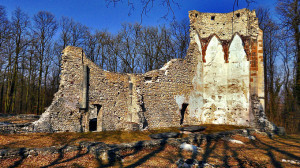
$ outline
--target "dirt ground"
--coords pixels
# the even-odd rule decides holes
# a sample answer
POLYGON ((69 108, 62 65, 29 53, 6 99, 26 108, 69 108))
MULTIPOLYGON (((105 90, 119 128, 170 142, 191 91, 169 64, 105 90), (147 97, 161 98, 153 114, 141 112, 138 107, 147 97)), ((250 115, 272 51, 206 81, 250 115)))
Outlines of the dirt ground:
MULTIPOLYGON (((112 144, 125 143, 146 140, 150 140, 149 134, 152 134, 166 132, 179 132, 178 128, 163 128, 159 129, 143 131, 110 131, 98 132, 76 133, 67 132, 61 133, 39 133, 17 134, 0 134, 0 149, 7 148, 19 148, 26 147, 28 148, 33 147, 37 148, 55 146, 64 145, 68 144, 69 145, 78 145, 82 141, 90 141, 103 142, 108 144, 112 144)), ((205 134, 231 130, 245 128, 243 127, 234 126, 226 125, 204 125, 207 129, 202 133, 205 134)))
MULTIPOLYGON (((182 151, 179 147, 175 147, 167 144, 158 147, 147 149, 137 149, 129 151, 125 151, 121 153, 121 160, 116 162, 110 163, 106 160, 102 160, 89 153, 84 149, 81 151, 53 154, 23 157, 4 159, 0 159, 0 167, 74 167, 78 168, 85 167, 177 167, 176 162, 180 159, 195 159, 203 163, 207 163, 215 167, 293 167, 300 167, 300 135, 298 134, 283 136, 276 136, 272 138, 259 134, 254 134, 254 138, 251 139, 237 135, 231 138, 244 142, 244 144, 233 143, 225 139, 221 139, 217 141, 210 141, 199 144, 192 144, 199 147, 198 153, 194 154, 186 151, 182 151)), ((113 144, 131 142, 145 140, 149 140, 149 134, 165 132, 179 132, 178 128, 164 128, 154 130, 130 132, 122 131, 89 132, 87 133, 39 133, 17 134, 0 134, 0 149, 13 148, 38 148, 65 145, 77 145, 82 141, 90 141, 103 142, 109 144, 113 144)), ((203 125, 207 127, 203 134, 207 134, 237 129, 242 129, 242 127, 223 125, 203 125)), ((8 118, 0 118, 0 122, 22 123, 33 122, 28 120, 24 120, 12 117, 8 118)))
POLYGON ((200 147, 197 154, 192 154, 191 152, 183 151, 178 147, 171 146, 166 144, 159 147, 148 149, 138 149, 130 151, 121 152, 121 160, 113 163, 97 158, 93 155, 87 153, 85 150, 76 152, 71 152, 64 154, 56 154, 41 156, 31 156, 24 158, 13 158, 0 160, 1 167, 78 167, 76 168, 83 167, 177 167, 176 163, 180 158, 185 159, 195 159, 203 163, 207 163, 215 167, 287 167, 300 167, 296 162, 300 160, 300 135, 290 135, 282 137, 276 136, 272 138, 258 134, 254 134, 255 141, 238 135, 231 138, 244 142, 244 144, 233 143, 227 140, 221 139, 217 141, 210 141, 195 145, 200 147))

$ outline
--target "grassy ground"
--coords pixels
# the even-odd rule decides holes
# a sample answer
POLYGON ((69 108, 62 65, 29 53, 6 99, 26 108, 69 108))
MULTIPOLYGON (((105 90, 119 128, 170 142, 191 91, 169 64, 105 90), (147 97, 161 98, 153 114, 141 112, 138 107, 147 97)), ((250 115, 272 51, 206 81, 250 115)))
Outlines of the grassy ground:
POLYGON ((207 142, 200 144, 194 144, 202 148, 197 155, 192 155, 191 153, 182 151, 177 147, 166 145, 150 149, 134 150, 128 151, 121 153, 122 157, 122 161, 111 164, 96 158, 92 154, 87 154, 85 150, 78 152, 71 152, 64 154, 55 154, 43 156, 32 156, 25 158, 20 158, 4 159, 0 160, 0 165, 3 167, 176 167, 176 161, 180 158, 188 159, 193 158, 213 165, 216 167, 283 167, 299 167, 300 165, 282 162, 282 159, 291 160, 300 160, 300 135, 291 135, 284 137, 279 137, 277 136, 272 139, 255 133, 255 140, 250 140, 239 135, 232 137, 243 142, 246 144, 240 144, 232 143, 222 139, 217 141, 207 142))
MULTIPOLYGON (((124 131, 111 131, 99 132, 77 133, 72 133, 68 132, 64 133, 40 133, 18 134, 6 134, 0 135, 0 149, 5 148, 38 147, 45 147, 63 145, 69 144, 70 145, 78 145, 82 141, 92 141, 103 142, 108 144, 112 144, 132 142, 146 140, 150 140, 149 134, 168 132, 179 132, 178 128, 163 128, 159 129, 144 131, 136 131, 132 132, 124 131)), ((223 131, 229 130, 240 129, 244 127, 224 125, 203 125, 207 127, 203 133, 205 134, 223 131)))

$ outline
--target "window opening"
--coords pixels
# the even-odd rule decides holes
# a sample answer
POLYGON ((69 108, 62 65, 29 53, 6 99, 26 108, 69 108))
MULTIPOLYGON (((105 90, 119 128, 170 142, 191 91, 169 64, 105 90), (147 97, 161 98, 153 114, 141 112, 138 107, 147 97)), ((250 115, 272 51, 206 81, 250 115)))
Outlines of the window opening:
POLYGON ((182 107, 180 111, 181 114, 180 125, 182 125, 184 120, 184 116, 188 105, 187 103, 183 103, 182 106, 182 107))
POLYGON ((152 77, 145 77, 145 81, 151 81, 152 79, 152 77))

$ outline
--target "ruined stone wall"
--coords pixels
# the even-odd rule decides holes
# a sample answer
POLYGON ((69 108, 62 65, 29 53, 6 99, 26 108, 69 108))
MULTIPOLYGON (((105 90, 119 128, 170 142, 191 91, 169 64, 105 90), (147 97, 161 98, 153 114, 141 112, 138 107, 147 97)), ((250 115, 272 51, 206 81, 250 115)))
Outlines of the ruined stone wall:
POLYGON ((83 58, 83 64, 88 66, 89 70, 88 77, 89 75, 88 99, 89 108, 94 108, 90 106, 98 107, 100 109, 97 109, 98 113, 95 117, 101 116, 102 119, 100 129, 105 130, 113 130, 122 128, 120 124, 125 121, 128 114, 128 107, 130 103, 129 94, 129 84, 130 76, 125 74, 113 73, 105 71, 101 69, 96 65, 85 57, 83 58))
POLYGON ((150 128, 161 127, 180 126, 180 124, 190 124, 190 119, 188 110, 185 110, 186 114, 181 114, 181 109, 183 108, 183 104, 189 104, 189 99, 188 98, 193 88, 192 80, 195 72, 195 63, 197 62, 189 59, 174 59, 169 62, 163 67, 159 70, 155 70, 144 74, 143 77, 152 80, 147 80, 141 83, 140 88, 144 103, 145 109, 145 116, 150 128), (184 117, 185 118, 183 121, 179 121, 184 117))
POLYGON ((217 35, 220 39, 225 40, 230 40, 236 32, 241 35, 246 36, 253 36, 251 37, 256 38, 259 32, 258 22, 255 11, 251 11, 247 9, 241 9, 236 11, 228 13, 203 13, 193 10, 189 12, 189 16, 191 24, 191 29, 197 30, 201 38, 207 38, 213 34, 217 35))
POLYGON ((82 94, 79 94, 82 92, 83 66, 81 57, 82 53, 82 49, 77 49, 73 47, 68 47, 62 52, 61 69, 61 78, 58 92, 54 96, 52 103, 47 109, 41 116, 39 120, 33 123, 33 130, 37 132, 53 132, 67 131, 78 132, 82 131, 81 125, 82 123, 82 116, 79 110, 79 103, 82 98, 82 94))
POLYGON ((190 44, 185 59, 172 59, 160 69, 151 71, 144 74, 123 74, 105 71, 88 59, 81 48, 68 46, 62 53, 62 69, 60 86, 51 105, 37 122, 33 123, 34 131, 72 131, 76 132, 83 131, 126 130, 135 130, 147 128, 170 127, 184 125, 207 124, 224 124, 254 126, 258 115, 254 114, 251 95, 258 95, 261 101, 254 104, 261 103, 263 108, 264 88, 263 75, 262 32, 259 28, 255 12, 243 9, 234 12, 225 14, 207 13, 202 13, 190 10, 189 15, 191 24, 190 35, 190 44))

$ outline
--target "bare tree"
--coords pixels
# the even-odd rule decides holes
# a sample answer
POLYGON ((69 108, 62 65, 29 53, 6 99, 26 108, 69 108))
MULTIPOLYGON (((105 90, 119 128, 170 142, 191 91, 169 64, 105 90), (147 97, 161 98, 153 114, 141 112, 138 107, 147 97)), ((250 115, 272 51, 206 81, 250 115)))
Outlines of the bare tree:
POLYGON ((84 42, 85 36, 87 33, 88 28, 80 23, 76 22, 70 22, 72 23, 71 26, 71 45, 74 46, 82 46, 84 42))
POLYGON ((283 114, 284 114, 283 118, 284 120, 285 126, 289 131, 294 132, 300 130, 300 72, 300 34, 299 29, 300 21, 300 17, 299 0, 278 0, 277 11, 280 16, 280 24, 282 32, 281 48, 281 54, 284 65, 284 71, 287 77, 285 79, 285 104, 283 114))
MULTIPOLYGON (((34 21, 34 39, 36 43, 34 44, 36 44, 35 48, 38 53, 39 69, 38 81, 37 102, 37 114, 38 114, 43 110, 44 104, 42 104, 41 92, 42 90, 42 76, 44 68, 43 66, 46 60, 46 53, 48 48, 51 44, 52 37, 53 37, 56 31, 58 26, 56 21, 54 15, 49 12, 44 11, 40 11, 35 15, 33 19, 34 21)), ((47 77, 47 71, 45 71, 45 77, 47 77)))
POLYGON ((184 19, 179 22, 178 21, 174 21, 172 22, 170 28, 171 26, 171 30, 170 32, 172 33, 174 46, 176 51, 176 57, 179 58, 184 58, 186 55, 187 50, 189 43, 190 38, 189 35, 189 20, 185 19, 184 19))
POLYGON ((119 59, 121 54, 122 54, 122 42, 121 44, 122 38, 120 34, 118 34, 115 36, 110 35, 110 39, 111 39, 108 47, 109 47, 110 51, 109 49, 110 57, 109 62, 107 70, 113 71, 115 72, 119 71, 120 68, 121 70, 120 64, 121 60, 119 59))
POLYGON ((54 93, 58 90, 59 86, 60 77, 61 67, 61 53, 63 49, 61 45, 57 42, 55 42, 53 46, 53 49, 52 54, 54 57, 52 63, 53 63, 51 68, 53 69, 51 71, 52 73, 52 91, 54 93))
POLYGON ((165 63, 169 61, 173 58, 177 58, 176 54, 177 54, 176 48, 175 45, 175 41, 174 37, 172 33, 172 29, 170 28, 165 27, 167 26, 164 26, 160 27, 160 36, 162 45, 161 52, 161 60, 158 66, 158 68, 162 67, 165 63))
POLYGON ((136 23, 137 24, 124 24, 122 25, 122 29, 120 33, 120 37, 122 37, 122 42, 121 40, 122 46, 122 53, 119 55, 122 62, 121 61, 121 65, 122 67, 121 72, 132 73, 139 72, 141 71, 139 65, 140 65, 139 48, 141 31, 141 27, 140 25, 136 23))
MULTIPOLYGON (((171 14, 174 21, 175 17, 174 8, 175 7, 179 8, 179 0, 141 0, 140 2, 136 2, 133 0, 127 0, 127 4, 130 9, 128 15, 132 15, 131 14, 135 9, 137 4, 138 5, 140 3, 142 7, 141 13, 140 14, 141 18, 141 22, 142 22, 143 16, 147 16, 148 14, 154 6, 160 6, 163 8, 167 9, 167 13, 163 14, 162 18, 167 19, 167 17, 171 14)), ((112 3, 114 7, 117 4, 121 2, 122 4, 123 0, 105 0, 107 2, 107 6, 111 5, 112 3)))
POLYGON ((6 58, 5 60, 6 53, 6 50, 7 46, 10 36, 11 33, 10 28, 10 23, 8 20, 5 9, 4 7, 0 5, 0 87, 1 85, 0 90, 0 111, 4 110, 5 104, 4 106, 4 101, 5 83, 7 83, 6 77, 6 72, 8 65, 7 66, 8 62, 6 58))
POLYGON ((14 106, 16 95, 16 89, 18 84, 17 82, 17 78, 19 66, 19 60, 21 52, 25 49, 25 46, 29 44, 28 33, 29 19, 28 15, 23 12, 22 12, 20 8, 18 8, 13 12, 12 19, 11 28, 13 33, 12 34, 12 39, 14 42, 14 56, 12 74, 10 82, 8 82, 6 100, 5 107, 5 111, 8 113, 15 111, 14 106))
POLYGON ((85 39, 84 44, 84 48, 88 58, 89 58, 94 62, 96 63, 95 56, 95 52, 97 41, 97 40, 96 36, 89 31, 86 31, 85 39))
POLYGON ((0 54, 2 50, 2 48, 1 48, 3 44, 4 44, 7 39, 8 36, 10 32, 9 33, 10 28, 10 24, 7 18, 6 12, 4 7, 0 5, 0 54))
POLYGON ((264 38, 263 36, 264 44, 263 49, 264 54, 265 86, 266 104, 270 104, 266 108, 267 115, 271 118, 270 119, 274 121, 276 116, 277 116, 278 110, 278 102, 277 96, 278 98, 278 92, 276 92, 277 88, 276 89, 275 81, 277 81, 276 76, 276 60, 278 56, 279 43, 279 39, 278 34, 279 28, 275 22, 271 19, 270 15, 270 11, 267 9, 258 8, 257 13, 259 20, 259 25, 261 29, 262 29, 264 33, 264 38))
POLYGON ((142 44, 141 48, 142 66, 143 72, 149 71, 155 69, 154 67, 155 63, 155 55, 157 55, 158 54, 156 48, 155 40, 158 39, 158 28, 156 27, 144 27, 142 30, 142 39, 141 44, 142 44))
POLYGON ((71 34, 72 26, 74 23, 75 22, 71 19, 67 17, 62 17, 60 23, 61 31, 60 35, 60 39, 62 42, 62 49, 63 49, 68 45, 70 45, 71 41, 71 34))
POLYGON ((95 57, 95 62, 98 63, 99 66, 105 69, 107 69, 108 65, 107 61, 110 59, 109 50, 110 37, 109 33, 106 31, 96 31, 95 36, 96 40, 95 57))
POLYGON ((281 26, 287 29, 286 34, 285 33, 286 38, 290 38, 294 40, 294 45, 293 45, 289 47, 294 47, 294 53, 296 60, 295 66, 296 70, 295 83, 294 91, 294 95, 297 101, 298 106, 300 106, 300 34, 299 30, 300 20, 300 15, 299 0, 278 0, 277 12, 278 12, 281 17, 281 26))

